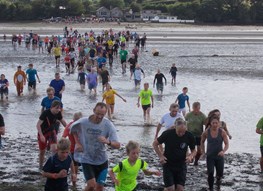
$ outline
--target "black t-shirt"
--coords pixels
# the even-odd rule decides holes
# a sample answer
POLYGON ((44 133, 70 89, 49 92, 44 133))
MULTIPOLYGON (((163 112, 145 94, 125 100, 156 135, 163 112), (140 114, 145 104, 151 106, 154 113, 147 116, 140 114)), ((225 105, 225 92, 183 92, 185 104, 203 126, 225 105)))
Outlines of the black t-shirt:
POLYGON ((157 139, 160 144, 165 144, 165 150, 164 155, 167 159, 167 164, 172 166, 176 166, 179 167, 185 164, 186 156, 186 154, 188 147, 192 150, 195 149, 195 139, 193 135, 190 132, 186 131, 184 135, 181 137, 178 136, 175 129, 169 129, 165 131, 164 131, 161 136, 157 138, 157 139))
POLYGON ((103 70, 101 73, 102 82, 108 82, 109 72, 107 70, 103 70))
POLYGON ((172 75, 176 75, 177 71, 177 67, 171 67, 170 72, 172 75))
POLYGON ((4 127, 5 125, 3 116, 0 114, 0 127, 4 127))
POLYGON ((130 67, 130 69, 135 69, 136 61, 136 59, 134 58, 129 58, 128 62, 131 64, 130 67))
POLYGON ((50 109, 48 109, 44 111, 43 112, 40 116, 39 119, 43 121, 43 123, 41 125, 41 129, 43 134, 47 133, 47 132, 55 130, 56 121, 62 119, 62 115, 60 111, 57 115, 56 113, 56 115, 52 114, 50 109))
MULTIPOLYGON (((68 156, 66 160, 62 161, 59 160, 57 154, 54 154, 56 155, 50 157, 45 164, 43 168, 44 173, 45 172, 54 173, 59 173, 62 169, 66 170, 68 173, 72 160, 70 156, 68 156)), ((47 180, 45 186, 46 189, 51 190, 58 191, 62 191, 67 190, 68 185, 67 181, 67 177, 63 178, 53 179, 47 178, 47 180)))
POLYGON ((158 84, 163 84, 163 78, 165 78, 166 79, 164 75, 161 73, 158 74, 158 73, 155 75, 154 82, 156 79, 158 84))

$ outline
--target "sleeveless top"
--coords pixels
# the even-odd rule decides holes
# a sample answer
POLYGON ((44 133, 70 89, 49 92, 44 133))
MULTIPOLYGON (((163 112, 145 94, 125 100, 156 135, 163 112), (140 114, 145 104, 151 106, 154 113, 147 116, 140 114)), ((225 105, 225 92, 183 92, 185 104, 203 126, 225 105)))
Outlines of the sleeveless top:
POLYGON ((207 156, 218 156, 218 153, 223 150, 222 143, 223 143, 222 130, 220 127, 218 130, 218 134, 216 138, 213 138, 211 135, 211 130, 209 127, 208 131, 207 142, 207 156))

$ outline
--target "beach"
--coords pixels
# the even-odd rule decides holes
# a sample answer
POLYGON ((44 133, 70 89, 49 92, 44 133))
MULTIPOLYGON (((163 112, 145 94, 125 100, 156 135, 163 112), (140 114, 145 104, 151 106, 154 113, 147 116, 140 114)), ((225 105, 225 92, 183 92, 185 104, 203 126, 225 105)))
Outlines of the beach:
MULTIPOLYGON (((149 82, 154 94, 155 106, 152 111, 152 126, 144 126, 141 108, 135 107, 139 90, 134 90, 134 82, 129 79, 129 74, 122 76, 120 64, 114 57, 113 70, 111 74, 111 85, 117 92, 127 99, 127 103, 123 103, 121 99, 116 99, 116 112, 114 122, 122 147, 122 151, 111 151, 110 166, 117 164, 119 159, 125 157, 123 147, 129 140, 138 141, 143 147, 141 155, 148 163, 150 167, 161 169, 157 155, 153 152, 152 145, 157 124, 163 114, 169 112, 169 105, 175 101, 176 97, 185 85, 189 90, 190 104, 198 100, 201 104, 201 111, 206 114, 213 109, 218 108, 222 114, 222 120, 226 122, 233 139, 230 142, 230 147, 226 157, 226 171, 223 183, 222 190, 262 190, 262 178, 259 174, 259 136, 255 132, 257 122, 262 116, 262 75, 263 71, 262 58, 263 39, 262 34, 263 26, 213 26, 148 24, 140 25, 136 23, 137 29, 129 29, 141 35, 147 33, 146 51, 140 53, 139 62, 147 75, 143 82, 149 82), (153 79, 158 67, 167 78, 168 84, 164 88, 164 93, 162 97, 158 95, 156 89, 152 88, 153 79), (171 80, 169 69, 174 62, 178 69, 177 83, 176 87, 170 85, 171 80), (161 54, 157 57, 152 57, 151 49, 157 49, 161 54)), ((38 166, 38 152, 36 123, 40 114, 40 105, 42 98, 47 95, 45 91, 49 83, 54 77, 54 72, 60 72, 66 84, 66 89, 63 95, 63 101, 66 121, 70 122, 75 112, 80 111, 86 116, 92 115, 92 109, 97 102, 102 100, 101 84, 97 96, 89 95, 88 90, 81 92, 77 79, 77 74, 66 75, 63 63, 58 71, 55 67, 54 57, 31 50, 26 50, 24 44, 15 52, 12 47, 10 39, 5 42, 1 38, 0 57, 0 70, 10 82, 9 95, 9 101, 0 102, 0 112, 4 116, 6 124, 6 134, 3 138, 5 147, 0 151, 0 177, 0 191, 19 190, 38 190, 45 184, 39 173, 38 166), (17 97, 13 81, 13 75, 20 64, 25 71, 29 63, 33 63, 39 74, 41 81, 37 86, 37 95, 29 94, 26 89, 23 97, 17 97)), ((48 35, 62 35, 65 24, 25 23, 0 23, 0 34, 13 34, 35 32, 43 36, 48 35)), ((207 188, 206 182, 205 161, 201 161, 200 166, 196 167, 190 165, 185 190, 203 190, 207 188)), ((117 24, 102 23, 98 24, 77 24, 72 27, 81 32, 92 30, 99 32, 104 29, 125 30, 126 23, 117 24)), ((162 190, 162 177, 144 177, 138 181, 142 183, 141 190, 162 190)), ((79 191, 85 185, 80 172, 78 187, 79 191)), ((111 190, 113 186, 108 179, 107 184, 107 190, 111 190)), ((134 45, 130 44, 129 52, 134 45)))

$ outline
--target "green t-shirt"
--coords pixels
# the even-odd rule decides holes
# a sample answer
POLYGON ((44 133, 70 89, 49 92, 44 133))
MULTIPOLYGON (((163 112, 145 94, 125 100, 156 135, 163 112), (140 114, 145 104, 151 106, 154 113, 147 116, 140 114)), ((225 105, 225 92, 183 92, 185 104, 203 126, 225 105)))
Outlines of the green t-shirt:
MULTIPOLYGON (((263 117, 262 117, 257 124, 256 128, 257 127, 259 129, 263 130, 263 117)), ((261 133, 260 140, 260 146, 263 146, 263 136, 261 133)))
POLYGON ((127 59, 128 51, 126 50, 122 50, 122 48, 119 52, 121 61, 122 60, 126 60, 127 59))
POLYGON ((201 112, 196 115, 196 114, 193 113, 195 112, 191 112, 186 115, 185 120, 187 121, 187 125, 188 131, 192 133, 195 137, 201 137, 201 136, 203 132, 203 127, 205 124, 206 116, 201 112))
MULTIPOLYGON (((141 170, 142 161, 141 159, 137 159, 137 160, 133 166, 128 162, 128 159, 124 159, 122 162, 122 168, 121 172, 120 169, 119 164, 114 167, 113 170, 114 173, 117 173, 117 178, 119 182, 119 186, 116 185, 115 188, 116 191, 131 191, 136 188, 137 183, 136 179, 140 170, 141 170)), ((142 170, 146 170, 148 166, 148 165, 144 160, 144 166, 143 164, 142 170)))
POLYGON ((141 99, 141 105, 150 105, 151 104, 151 100, 152 92, 151 90, 144 91, 146 90, 141 90, 139 94, 139 96, 141 99))

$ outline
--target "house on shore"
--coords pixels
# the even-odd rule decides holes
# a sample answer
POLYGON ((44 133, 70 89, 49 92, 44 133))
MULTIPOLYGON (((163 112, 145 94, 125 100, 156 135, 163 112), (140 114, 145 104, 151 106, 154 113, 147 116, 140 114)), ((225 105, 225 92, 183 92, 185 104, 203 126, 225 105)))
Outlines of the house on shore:
POLYGON ((96 15, 99 19, 100 18, 110 18, 110 13, 111 15, 110 10, 103 6, 104 7, 100 7, 98 10, 97 8, 96 15))
POLYGON ((153 19, 157 16, 162 14, 161 10, 142 10, 141 12, 141 16, 144 22, 145 21, 149 21, 153 19))
POLYGON ((120 8, 116 7, 110 10, 110 17, 113 18, 123 18, 123 12, 120 8))

